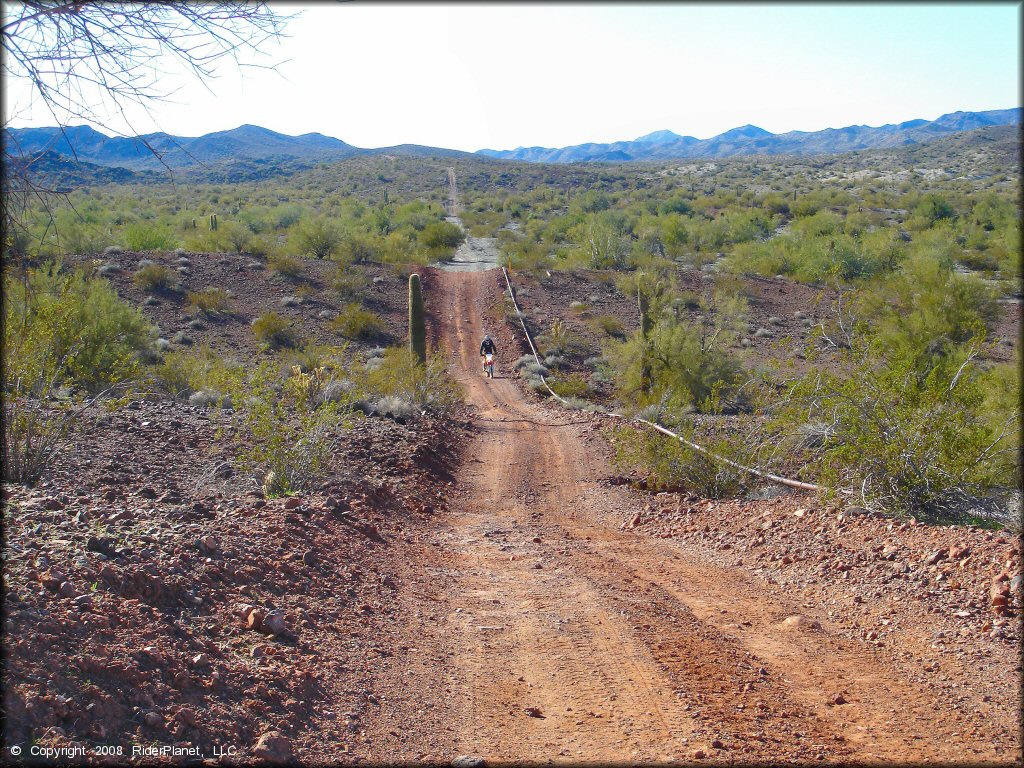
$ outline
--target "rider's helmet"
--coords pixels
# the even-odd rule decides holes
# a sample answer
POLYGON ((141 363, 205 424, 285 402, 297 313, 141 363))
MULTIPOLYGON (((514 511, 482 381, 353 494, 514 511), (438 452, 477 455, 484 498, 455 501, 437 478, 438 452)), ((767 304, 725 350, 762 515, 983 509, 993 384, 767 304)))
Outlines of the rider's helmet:
POLYGON ((486 341, 490 340, 490 336, 487 334, 485 334, 484 339, 486 341))

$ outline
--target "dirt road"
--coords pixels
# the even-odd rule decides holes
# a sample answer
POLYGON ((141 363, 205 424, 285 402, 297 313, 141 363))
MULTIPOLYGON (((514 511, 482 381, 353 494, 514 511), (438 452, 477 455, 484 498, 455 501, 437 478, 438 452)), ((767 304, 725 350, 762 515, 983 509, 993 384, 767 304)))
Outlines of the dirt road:
POLYGON ((828 618, 802 606, 803 597, 781 598, 742 571, 687 560, 671 542, 639 536, 618 524, 643 504, 631 491, 600 482, 609 472, 587 419, 532 403, 509 377, 507 362, 493 382, 480 376, 477 350, 482 333, 482 310, 497 297, 500 272, 436 272, 431 279, 437 333, 474 410, 477 433, 455 490, 454 510, 420 546, 406 576, 407 655, 382 672, 381 689, 390 691, 367 756, 376 759, 450 759, 459 754, 480 756, 491 762, 597 761, 606 762, 721 760, 756 761, 903 761, 1008 760, 1008 752, 980 721, 966 723, 930 691, 909 681, 869 647, 829 631, 828 618))

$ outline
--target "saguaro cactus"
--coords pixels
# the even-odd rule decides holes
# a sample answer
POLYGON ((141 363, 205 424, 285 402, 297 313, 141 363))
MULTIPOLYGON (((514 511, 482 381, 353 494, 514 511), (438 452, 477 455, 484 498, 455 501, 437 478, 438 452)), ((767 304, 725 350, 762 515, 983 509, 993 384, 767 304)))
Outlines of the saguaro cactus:
POLYGON ((409 319, 409 328, 410 350, 420 364, 426 363, 426 341, 424 308, 421 284, 419 275, 414 273, 409 276, 409 295, 408 299, 409 319))
POLYGON ((648 293, 643 290, 640 279, 638 279, 637 297, 640 322, 640 329, 642 337, 646 340, 648 338, 653 327, 653 322, 650 316, 650 298, 648 293))

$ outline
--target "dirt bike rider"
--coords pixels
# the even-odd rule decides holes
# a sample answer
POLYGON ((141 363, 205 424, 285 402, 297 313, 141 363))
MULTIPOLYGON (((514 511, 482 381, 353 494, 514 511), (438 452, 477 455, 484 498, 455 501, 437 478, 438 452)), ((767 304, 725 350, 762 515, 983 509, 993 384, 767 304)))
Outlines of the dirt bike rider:
POLYGON ((489 335, 485 334, 483 341, 480 348, 480 355, 483 360, 483 366, 486 370, 486 360, 485 355, 489 354, 492 355, 496 355, 496 346, 495 344, 489 335))

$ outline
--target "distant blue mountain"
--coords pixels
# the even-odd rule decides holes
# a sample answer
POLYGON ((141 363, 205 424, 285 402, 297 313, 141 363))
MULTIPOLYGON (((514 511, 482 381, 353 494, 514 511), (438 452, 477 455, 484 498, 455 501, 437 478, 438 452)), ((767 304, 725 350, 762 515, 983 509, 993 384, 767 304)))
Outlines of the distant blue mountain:
MULTIPOLYGON (((133 138, 111 137, 86 126, 4 129, 4 155, 53 168, 70 167, 55 160, 62 157, 98 166, 141 172, 191 168, 220 178, 226 166, 233 166, 227 178, 259 178, 284 168, 297 168, 358 155, 435 156, 464 156, 470 153, 416 145, 364 149, 316 132, 293 137, 251 124, 197 137, 182 137, 159 132, 133 138)), ((581 162, 618 162, 720 157, 757 154, 821 154, 900 146, 922 142, 954 133, 992 126, 1021 124, 1021 108, 980 112, 953 112, 933 121, 915 120, 875 128, 863 125, 812 132, 794 131, 778 135, 752 125, 738 127, 704 141, 662 129, 630 141, 583 144, 564 148, 520 147, 512 151, 481 150, 477 154, 493 158, 556 163, 581 162)))
POLYGON ((338 139, 316 133, 291 136, 253 125, 243 125, 237 128, 196 137, 175 136, 164 133, 153 133, 134 138, 110 137, 87 126, 4 129, 5 154, 15 157, 61 156, 98 166, 126 168, 135 171, 156 171, 204 166, 219 167, 221 163, 258 162, 291 163, 337 160, 356 155, 391 154, 405 156, 428 156, 470 154, 457 151, 410 145, 373 149, 357 148, 338 139))
POLYGON ((177 168, 226 160, 279 158, 300 159, 345 157, 361 151, 344 142, 318 133, 290 136, 252 125, 243 125, 235 129, 207 134, 199 137, 181 137, 159 132, 133 138, 111 137, 86 126, 9 129, 5 129, 5 152, 14 155, 31 155, 41 152, 49 152, 94 164, 140 170, 159 170, 164 167, 177 168))
POLYGON ((478 153, 492 158, 554 163, 643 161, 688 158, 705 158, 760 154, 780 154, 811 155, 900 146, 922 142, 953 133, 1000 125, 1021 125, 1021 108, 980 112, 957 112, 946 114, 932 121, 920 119, 876 127, 863 125, 809 132, 794 131, 782 134, 775 134, 753 125, 742 126, 705 140, 680 135, 668 130, 661 130, 630 141, 622 141, 608 144, 590 143, 560 148, 531 147, 512 150, 481 149, 478 153))

